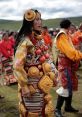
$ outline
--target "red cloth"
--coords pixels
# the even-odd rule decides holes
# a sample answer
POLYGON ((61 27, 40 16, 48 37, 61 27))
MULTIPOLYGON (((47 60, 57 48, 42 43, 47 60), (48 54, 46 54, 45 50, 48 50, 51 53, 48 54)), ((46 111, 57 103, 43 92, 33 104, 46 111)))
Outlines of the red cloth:
POLYGON ((42 34, 45 44, 48 45, 52 46, 52 40, 49 34, 47 32, 46 34, 42 34))
POLYGON ((15 40, 13 36, 10 36, 9 39, 11 43, 11 44, 13 48, 15 44, 15 40))
POLYGON ((72 41, 74 45, 79 45, 80 43, 81 41, 82 43, 82 32, 78 31, 74 33, 72 37, 72 41))
POLYGON ((64 55, 63 54, 59 54, 58 63, 58 73, 60 80, 61 84, 64 88, 68 88, 68 89, 72 88, 73 92, 74 91, 78 90, 78 80, 76 72, 78 69, 77 62, 79 61, 75 61, 75 62, 71 60, 64 55))
POLYGON ((9 41, 7 41, 3 39, 2 40, 0 43, 0 51, 4 57, 5 56, 7 58, 11 56, 12 56, 14 51, 13 50, 11 41, 7 40, 9 41))

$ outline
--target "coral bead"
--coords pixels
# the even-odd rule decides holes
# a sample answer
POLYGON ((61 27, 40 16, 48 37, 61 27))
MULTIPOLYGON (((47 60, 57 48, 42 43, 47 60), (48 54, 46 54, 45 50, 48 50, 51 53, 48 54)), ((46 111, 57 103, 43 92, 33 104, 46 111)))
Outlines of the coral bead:
POLYGON ((39 54, 41 54, 41 50, 39 49, 34 52, 38 55, 39 54))
POLYGON ((45 54, 45 58, 47 59, 51 56, 48 54, 49 53, 45 54))
POLYGON ((44 62, 46 58, 44 57, 46 56, 41 56, 40 58, 40 62, 44 62))
POLYGON ((43 49, 48 50, 48 46, 44 46, 46 47, 43 49))

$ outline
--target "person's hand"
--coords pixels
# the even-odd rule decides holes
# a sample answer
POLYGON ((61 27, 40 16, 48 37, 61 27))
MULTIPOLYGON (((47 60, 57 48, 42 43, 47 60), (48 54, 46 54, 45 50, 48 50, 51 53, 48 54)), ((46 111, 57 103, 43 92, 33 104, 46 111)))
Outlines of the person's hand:
POLYGON ((31 95, 29 89, 28 89, 24 87, 22 89, 22 96, 26 97, 30 97, 31 95))

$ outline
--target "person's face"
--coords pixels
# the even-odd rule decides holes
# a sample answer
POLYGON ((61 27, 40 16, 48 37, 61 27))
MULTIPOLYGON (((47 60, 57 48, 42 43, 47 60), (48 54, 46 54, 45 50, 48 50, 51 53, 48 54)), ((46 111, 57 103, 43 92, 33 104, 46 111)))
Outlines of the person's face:
POLYGON ((33 24, 33 29, 39 31, 41 31, 42 25, 41 15, 38 13, 37 12, 36 17, 33 24))
POLYGON ((74 26, 70 26, 69 31, 70 34, 72 34, 76 31, 76 27, 74 26))
POLYGON ((6 33, 3 37, 4 40, 8 40, 8 34, 6 33))

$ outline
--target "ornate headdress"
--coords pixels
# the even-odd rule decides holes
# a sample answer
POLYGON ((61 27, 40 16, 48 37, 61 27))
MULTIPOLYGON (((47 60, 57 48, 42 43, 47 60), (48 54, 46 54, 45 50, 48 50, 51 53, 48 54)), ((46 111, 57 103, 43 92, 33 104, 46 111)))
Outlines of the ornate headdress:
POLYGON ((24 15, 25 19, 28 21, 33 21, 35 19, 36 15, 36 13, 31 9, 29 10, 27 10, 24 15))

